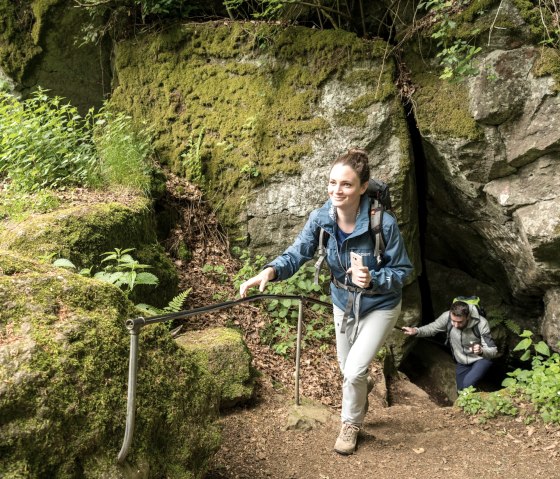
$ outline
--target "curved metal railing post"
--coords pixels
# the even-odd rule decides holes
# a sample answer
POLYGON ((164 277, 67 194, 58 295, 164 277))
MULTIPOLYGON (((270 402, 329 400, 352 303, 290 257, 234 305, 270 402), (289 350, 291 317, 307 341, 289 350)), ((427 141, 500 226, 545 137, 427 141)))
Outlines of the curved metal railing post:
POLYGON ((122 446, 117 458, 117 463, 122 463, 126 457, 131 444, 134 430, 135 420, 135 415, 136 407, 135 408, 136 397, 138 353, 139 333, 142 325, 144 321, 143 318, 138 318, 131 323, 126 323, 130 333, 129 373, 128 378, 127 411, 127 415, 125 433, 122 446))
POLYGON ((329 303, 311 297, 291 295, 261 294, 236 300, 228 301, 183 311, 171 313, 145 318, 141 317, 133 319, 128 319, 125 323, 126 328, 130 331, 130 347, 126 428, 122 446, 117 458, 118 463, 122 463, 127 456, 131 445, 134 431, 138 360, 138 354, 139 334, 142 327, 149 324, 153 324, 174 319, 183 319, 195 315, 228 308, 243 303, 267 299, 275 299, 279 298, 299 300, 298 328, 296 350, 296 404, 299 405, 299 377, 303 315, 304 302, 310 302, 330 307, 329 303))

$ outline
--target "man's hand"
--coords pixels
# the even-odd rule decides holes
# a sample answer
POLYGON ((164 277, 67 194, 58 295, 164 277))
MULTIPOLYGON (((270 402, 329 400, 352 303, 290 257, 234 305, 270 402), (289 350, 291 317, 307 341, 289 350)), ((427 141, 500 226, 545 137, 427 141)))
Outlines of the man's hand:
POLYGON ((471 348, 472 352, 477 355, 482 355, 483 353, 483 349, 481 344, 479 343, 474 343, 471 348))
POLYGON ((404 326, 401 329, 405 335, 414 336, 418 333, 418 329, 415 327, 410 327, 404 326))

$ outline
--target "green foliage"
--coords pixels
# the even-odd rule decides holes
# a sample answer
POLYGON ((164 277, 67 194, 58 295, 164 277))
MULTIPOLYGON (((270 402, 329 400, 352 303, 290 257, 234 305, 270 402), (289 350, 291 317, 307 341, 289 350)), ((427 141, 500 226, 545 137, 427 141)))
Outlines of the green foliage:
POLYGON ((32 192, 40 189, 92 184, 96 173, 96 155, 91 140, 91 131, 89 127, 91 112, 83 118, 78 114, 77 109, 69 104, 65 104, 60 97, 49 98, 45 90, 39 89, 26 100, 22 101, 0 91, 0 179, 4 178, 8 180, 10 189, 25 192, 32 192))
POLYGON ((161 309, 154 306, 143 303, 137 304, 136 307, 143 312, 149 316, 170 313, 182 311, 184 309, 184 305, 188 296, 192 290, 192 288, 188 288, 188 289, 180 293, 171 300, 168 305, 161 309))
POLYGON ((529 0, 514 0, 514 4, 527 24, 532 34, 534 39, 542 44, 556 49, 560 48, 560 5, 557 0, 539 0, 538 2, 529 0))
POLYGON ((57 189, 76 186, 121 186, 148 193, 151 181, 151 140, 146 130, 137 130, 132 126, 131 118, 121 113, 113 113, 104 108, 96 115, 91 109, 84 119, 79 115, 76 108, 66 103, 59 97, 50 98, 45 90, 38 89, 29 99, 22 101, 0 91, 0 180, 6 180, 10 190, 20 194, 21 200, 25 201, 25 194, 38 192, 45 189, 57 189))
POLYGON ((515 405, 510 395, 503 391, 499 391, 487 394, 476 393, 475 387, 471 386, 462 390, 459 395, 457 401, 457 405, 462 408, 465 413, 472 415, 481 414, 482 418, 493 418, 499 415, 507 415, 514 416, 518 414, 519 410, 515 405))
MULTIPOLYGON (((283 299, 273 299, 264 306, 271 322, 265 327, 261 334, 264 342, 268 343, 275 352, 282 355, 287 355, 295 349, 296 343, 299 306, 299 300, 283 299)), ((321 286, 315 285, 313 279, 315 270, 313 266, 304 266, 295 275, 284 281, 268 283, 266 292, 270 294, 283 295, 309 296, 316 297, 322 301, 328 302, 330 297, 322 293, 321 286)), ((324 343, 330 341, 334 334, 334 324, 331 316, 324 306, 313 304, 305 307, 304 321, 302 335, 302 349, 308 344, 324 343)), ((266 263, 266 259, 262 256, 258 255, 253 259, 245 252, 241 257, 244 262, 242 267, 234 278, 234 285, 237 289, 242 282, 258 273, 266 263)), ((320 284, 328 283, 328 276, 320 275, 320 284)))
POLYGON ((519 335, 522 339, 515 347, 513 351, 524 351, 520 359, 523 361, 527 361, 532 357, 539 357, 539 355, 546 356, 550 356, 550 350, 547 344, 543 340, 535 344, 532 338, 533 334, 530 330, 525 330, 519 335))
POLYGON ((135 130, 130 117, 120 112, 115 114, 103 108, 95 117, 94 141, 100 161, 99 168, 100 180, 102 184, 123 186, 148 194, 150 187, 151 178, 150 174, 151 168, 150 161, 153 154, 151 139, 146 130, 135 130))
POLYGON ((437 40, 437 44, 438 52, 436 56, 438 58, 443 71, 439 78, 448 80, 459 81, 478 73, 478 69, 474 67, 473 62, 474 57, 481 51, 481 48, 470 44, 474 40, 479 31, 475 29, 471 33, 471 38, 467 41, 456 37, 456 32, 457 24, 452 18, 452 10, 457 7, 456 2, 449 0, 427 0, 419 3, 417 8, 429 11, 434 17, 435 23, 431 37, 437 40))
POLYGON ((356 2, 345 0, 315 0, 311 2, 304 0, 224 0, 223 4, 232 18, 234 13, 241 18, 250 18, 272 20, 280 20, 297 21, 301 19, 306 19, 310 11, 315 14, 314 24, 321 28, 341 28, 350 27, 354 15, 356 23, 362 22, 362 34, 367 33, 363 30, 364 12, 360 7, 359 13, 352 13, 356 2))
POLYGON ((217 281, 224 284, 226 283, 229 277, 225 267, 222 265, 217 265, 205 264, 202 268, 202 273, 208 273, 217 281))
POLYGON ((491 418, 500 415, 515 415, 522 414, 526 423, 532 422, 539 416, 544 422, 560 424, 560 356, 557 352, 552 354, 545 342, 534 343, 532 339, 533 334, 526 330, 520 335, 522 339, 514 350, 524 352, 521 359, 526 360, 532 357, 531 369, 524 369, 518 368, 514 371, 508 373, 508 377, 503 381, 502 386, 506 389, 486 394, 479 394, 471 387, 461 391, 457 403, 468 415, 480 414, 484 418, 491 418))
MULTIPOLYGON (((136 285, 151 285, 156 286, 159 282, 158 278, 153 274, 143 270, 151 268, 151 265, 141 264, 129 254, 135 248, 128 248, 124 249, 116 248, 113 251, 102 253, 103 258, 100 263, 106 263, 102 269, 93 274, 94 278, 117 286, 122 289, 128 297, 136 285)), ((69 260, 64 258, 60 258, 52 262, 54 266, 60 267, 72 270, 77 270, 76 266, 69 260)), ((91 276, 93 267, 80 269, 79 274, 85 276, 91 276)))
POLYGON ((141 264, 128 253, 134 250, 133 248, 122 249, 116 248, 113 251, 102 253, 103 258, 102 263, 108 263, 103 270, 96 273, 93 278, 114 284, 124 290, 125 294, 129 295, 136 285, 157 285, 159 281, 155 275, 144 270, 152 267, 149 265, 141 264))
MULTIPOLYGON (((560 424, 560 356, 557 352, 544 359, 539 355, 533 356, 531 369, 527 370, 519 368, 508 374, 509 377, 504 380, 503 385, 514 395, 529 401, 535 412, 539 414, 543 421, 560 424)), ((527 414, 527 420, 533 420, 530 410, 527 414)))

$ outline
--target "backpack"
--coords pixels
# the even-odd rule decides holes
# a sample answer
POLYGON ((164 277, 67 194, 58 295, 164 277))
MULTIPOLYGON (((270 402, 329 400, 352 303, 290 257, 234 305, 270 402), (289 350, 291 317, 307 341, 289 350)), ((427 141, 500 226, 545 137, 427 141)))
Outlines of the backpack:
MULTIPOLYGON (((452 303, 455 303, 456 301, 460 301, 473 306, 477 309, 479 316, 486 318, 486 313, 485 309, 481 306, 480 302, 480 298, 477 296, 459 296, 454 298, 452 303)), ((447 330, 447 335, 445 345, 449 344, 449 338, 452 327, 451 318, 449 313, 448 317, 447 330)), ((481 338, 481 334, 477 323, 473 328, 473 332, 475 336, 479 339, 481 338)))
MULTIPOLYGON (((374 245, 374 254, 377 259, 378 266, 382 263, 385 250, 385 240, 382 235, 383 217, 384 213, 387 212, 393 215, 389 186, 383 181, 374 179, 370 179, 366 193, 371 199, 370 218, 370 232, 374 245)), ((326 256, 326 246, 328 239, 328 235, 322 227, 319 234, 318 260, 315 265, 315 274, 314 281, 317 285, 319 281, 319 273, 326 256)))

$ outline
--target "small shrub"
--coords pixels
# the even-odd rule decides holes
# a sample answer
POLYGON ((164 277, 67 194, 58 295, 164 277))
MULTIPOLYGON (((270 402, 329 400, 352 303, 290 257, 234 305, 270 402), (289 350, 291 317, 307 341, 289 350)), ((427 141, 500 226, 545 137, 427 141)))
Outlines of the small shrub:
POLYGON ((21 101, 6 93, 0 91, 0 177, 8 180, 10 189, 25 192, 32 192, 46 188, 58 188, 79 185, 90 185, 95 181, 97 161, 94 148, 91 142, 91 132, 89 126, 91 112, 83 119, 78 113, 77 109, 69 104, 65 104, 60 97, 49 98, 45 90, 39 89, 26 100, 21 101))

